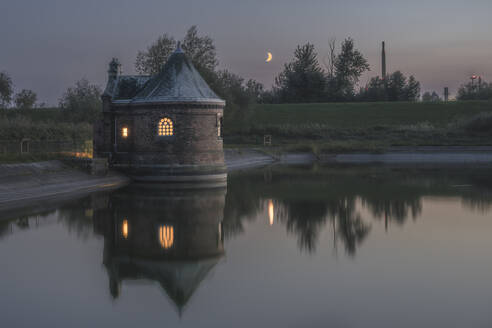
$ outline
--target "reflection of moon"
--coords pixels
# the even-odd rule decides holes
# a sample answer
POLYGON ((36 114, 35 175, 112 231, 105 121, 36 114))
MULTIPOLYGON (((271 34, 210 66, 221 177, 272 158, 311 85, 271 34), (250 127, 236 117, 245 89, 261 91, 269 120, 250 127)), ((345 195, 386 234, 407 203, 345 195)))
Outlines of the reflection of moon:
POLYGON ((267 57, 266 62, 270 62, 271 61, 273 57, 272 53, 268 52, 267 54, 268 58, 267 57))

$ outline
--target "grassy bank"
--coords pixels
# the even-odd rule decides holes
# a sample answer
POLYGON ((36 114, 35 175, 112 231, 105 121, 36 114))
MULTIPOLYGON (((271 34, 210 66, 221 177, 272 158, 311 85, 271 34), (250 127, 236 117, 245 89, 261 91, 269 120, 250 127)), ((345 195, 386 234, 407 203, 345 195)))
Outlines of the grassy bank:
POLYGON ((39 161, 77 156, 88 156, 92 151, 92 138, 93 131, 92 124, 85 122, 79 122, 68 119, 61 110, 56 108, 48 109, 44 109, 21 110, 0 110, 0 163, 11 163, 39 161))
POLYGON ((487 119, 487 115, 492 116, 492 101, 472 101, 468 102, 428 103, 401 102, 397 103, 347 103, 258 105, 246 111, 225 116, 225 142, 230 145, 262 145, 264 135, 272 135, 272 145, 283 147, 288 150, 295 149, 311 149, 315 152, 340 152, 360 150, 380 151, 390 146, 445 145, 492 145, 492 120, 487 119), (486 119, 481 120, 478 129, 476 122, 479 116, 486 119))

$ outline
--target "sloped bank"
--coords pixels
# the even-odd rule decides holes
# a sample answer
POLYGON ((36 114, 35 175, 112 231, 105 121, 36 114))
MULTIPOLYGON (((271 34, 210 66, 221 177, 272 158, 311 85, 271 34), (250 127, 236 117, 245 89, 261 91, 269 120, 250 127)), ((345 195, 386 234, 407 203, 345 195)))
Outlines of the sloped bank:
POLYGON ((47 206, 49 203, 72 198, 95 191, 110 190, 124 185, 130 182, 128 178, 116 172, 111 172, 105 176, 94 176, 81 170, 72 167, 65 164, 60 161, 48 161, 44 162, 15 164, 0 164, 0 212, 26 207, 40 207, 47 206))

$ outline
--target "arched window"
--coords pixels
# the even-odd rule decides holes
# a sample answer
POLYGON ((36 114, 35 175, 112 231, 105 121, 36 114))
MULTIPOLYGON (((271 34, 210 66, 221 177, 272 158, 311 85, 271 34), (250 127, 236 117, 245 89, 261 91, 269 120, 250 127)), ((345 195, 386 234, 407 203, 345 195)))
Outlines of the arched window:
POLYGON ((161 136, 173 136, 174 133, 173 124, 172 120, 168 118, 162 118, 159 122, 158 131, 158 135, 161 136))

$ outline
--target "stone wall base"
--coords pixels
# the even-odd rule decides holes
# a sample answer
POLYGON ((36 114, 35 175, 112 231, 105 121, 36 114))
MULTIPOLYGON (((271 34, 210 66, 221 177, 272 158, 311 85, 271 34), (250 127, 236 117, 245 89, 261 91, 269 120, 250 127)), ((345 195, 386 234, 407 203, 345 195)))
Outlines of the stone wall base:
POLYGON ((115 164, 114 168, 126 174, 134 181, 138 183, 157 183, 169 185, 182 189, 212 188, 225 187, 227 184, 227 167, 223 165, 204 166, 198 165, 142 165, 138 166, 125 164, 115 164))

